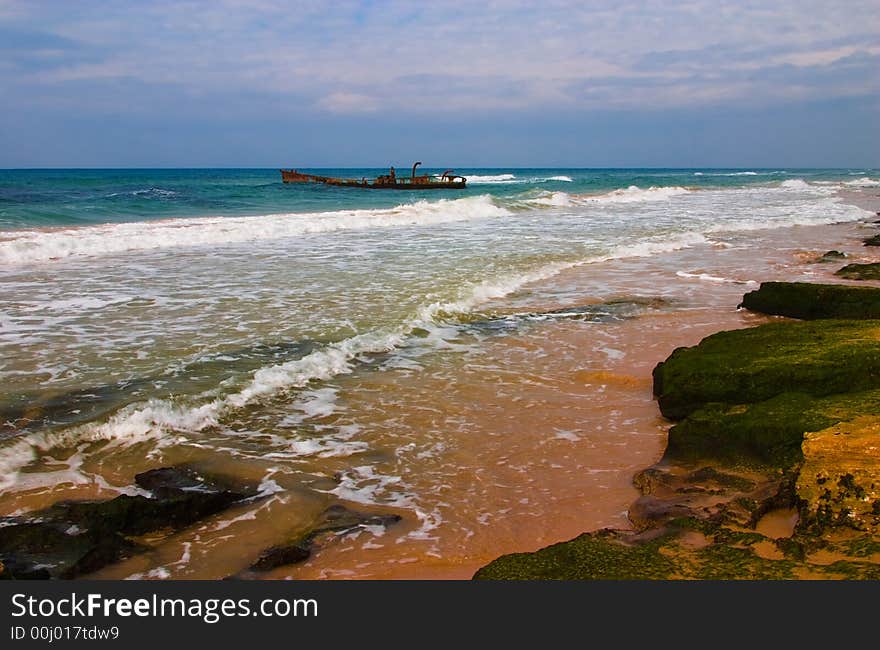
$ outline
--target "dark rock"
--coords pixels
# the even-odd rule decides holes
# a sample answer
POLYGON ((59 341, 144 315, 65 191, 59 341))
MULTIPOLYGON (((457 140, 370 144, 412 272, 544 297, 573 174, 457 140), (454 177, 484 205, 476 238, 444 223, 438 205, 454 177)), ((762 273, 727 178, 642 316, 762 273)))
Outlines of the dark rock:
POLYGON ((27 516, 6 520, 0 528, 0 559, 6 569, 0 577, 16 577, 37 576, 59 578, 75 578, 147 549, 128 538, 164 529, 178 530, 225 509, 233 504, 258 495, 254 485, 236 484, 225 477, 213 476, 204 477, 192 468, 183 466, 153 470, 137 475, 137 484, 153 493, 153 497, 121 495, 109 500, 60 502, 27 516))
POLYGON ((814 262, 818 263, 833 262, 848 257, 845 253, 835 250, 830 250, 825 253, 821 256, 815 259, 814 262))
POLYGON ((263 572, 271 570, 280 566, 295 564, 304 561, 311 556, 311 539, 305 538, 299 541, 286 545, 272 547, 262 552, 260 556, 255 563, 251 565, 250 570, 259 572, 263 572))
POLYGON ((658 497, 647 495, 638 498, 630 507, 628 511, 628 518, 637 530, 643 530, 659 523, 673 519, 692 515, 693 513, 690 507, 684 503, 658 497))
POLYGON ((263 551, 257 560, 248 569, 252 571, 265 572, 281 566, 298 563, 308 559, 319 538, 329 533, 341 535, 363 527, 376 525, 386 527, 400 521, 401 517, 395 514, 376 515, 353 511, 340 504, 334 504, 323 512, 313 528, 290 544, 275 546, 263 551))
POLYGON ((764 282, 759 289, 745 294, 740 306, 756 312, 808 320, 828 318, 867 319, 880 319, 880 288, 846 285, 816 284, 812 283, 764 282))
POLYGON ((874 236, 864 239, 863 242, 865 246, 880 246, 880 235, 874 235, 874 236))
POLYGON ((848 279, 855 280, 880 280, 880 263, 871 263, 867 264, 850 264, 838 270, 835 275, 848 279))

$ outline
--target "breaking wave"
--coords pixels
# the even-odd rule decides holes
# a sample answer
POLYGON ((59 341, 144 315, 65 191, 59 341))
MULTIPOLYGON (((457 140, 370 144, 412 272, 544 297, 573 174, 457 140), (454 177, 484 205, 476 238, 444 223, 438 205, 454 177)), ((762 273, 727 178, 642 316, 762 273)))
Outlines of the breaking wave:
POLYGON ((547 264, 531 271, 498 277, 464 287, 455 299, 424 304, 408 319, 397 325, 366 332, 325 346, 300 358, 258 369, 242 387, 231 390, 224 384, 184 401, 156 399, 125 406, 103 422, 83 424, 60 431, 46 431, 11 440, 0 449, 0 490, 15 483, 18 471, 51 449, 69 447, 86 442, 108 441, 112 445, 125 446, 151 440, 161 447, 169 443, 185 442, 185 435, 220 426, 225 417, 248 405, 290 390, 303 388, 315 381, 323 381, 353 372, 365 356, 389 352, 406 345, 414 331, 432 329, 462 322, 464 316, 482 303, 511 294, 528 284, 549 279, 568 269, 611 259, 650 256, 708 242, 702 234, 685 233, 678 236, 616 247, 606 255, 547 264))
POLYGON ((344 210, 331 212, 278 214, 250 217, 215 217, 127 223, 62 229, 16 231, 4 234, 6 238, 0 241, 0 264, 27 264, 74 257, 91 257, 138 251, 185 247, 211 246, 261 240, 274 240, 311 234, 350 230, 446 223, 504 216, 510 214, 508 210, 495 204, 489 194, 458 199, 443 199, 432 202, 423 200, 389 209, 344 210))
POLYGON ((491 175, 481 175, 467 176, 467 180, 468 184, 529 184, 549 182, 574 182, 571 177, 564 175, 559 175, 547 177, 537 177, 517 178, 515 174, 509 174, 491 175))
POLYGON ((642 189, 634 185, 627 188, 614 190, 605 194, 589 196, 580 196, 581 199, 603 203, 633 203, 651 201, 663 201, 676 196, 690 193, 692 191, 684 187, 676 186, 652 186, 646 189, 642 189))
POLYGON ((853 187, 860 187, 864 188, 869 187, 880 187, 880 180, 873 179, 866 176, 860 178, 848 181, 843 182, 843 185, 853 187))

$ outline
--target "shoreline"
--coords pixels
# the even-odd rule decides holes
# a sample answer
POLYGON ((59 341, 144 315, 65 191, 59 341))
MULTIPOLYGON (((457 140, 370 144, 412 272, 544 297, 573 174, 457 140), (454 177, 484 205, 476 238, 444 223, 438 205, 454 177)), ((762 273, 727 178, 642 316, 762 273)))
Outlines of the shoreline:
MULTIPOLYGON (((695 292, 728 295, 728 299, 718 296, 702 307, 672 313, 660 311, 642 314, 624 326, 629 333, 628 355, 638 357, 624 369, 609 362, 608 379, 624 378, 632 384, 642 386, 642 402, 635 406, 630 398, 620 402, 647 414, 646 423, 653 417, 659 432, 653 440, 644 439, 632 456, 649 459, 642 464, 632 463, 633 470, 621 478, 626 487, 621 490, 617 506, 610 508, 621 512, 621 517, 611 527, 628 526, 627 509, 640 493, 632 484, 633 475, 660 460, 665 450, 665 431, 670 425, 657 410, 655 398, 651 395, 650 377, 653 367, 677 347, 697 344, 699 340, 720 330, 746 328, 776 320, 775 317, 735 309, 744 292, 758 286, 750 284, 719 284, 694 279, 695 292)), ((267 577, 367 579, 466 579, 492 559, 491 552, 475 556, 425 558, 408 565, 398 565, 370 571, 365 575, 341 575, 332 573, 339 562, 349 567, 347 554, 328 547, 296 571, 280 571, 267 577)), ((808 238, 817 246, 796 246, 789 259, 793 267, 778 264, 785 258, 774 251, 771 255, 775 260, 768 265, 774 278, 794 277, 804 272, 822 274, 823 281, 842 282, 828 265, 813 265, 808 261, 828 249, 821 246, 833 238, 837 247, 850 249, 850 261, 863 258, 870 259, 871 250, 861 248, 861 231, 866 228, 866 220, 827 225, 797 226, 780 229, 773 234, 782 242, 790 242, 792 229, 799 232, 799 242, 805 233, 816 233, 808 238)), ((587 499, 578 510, 567 509, 558 513, 547 510, 545 518, 555 520, 553 526, 531 523, 534 548, 565 540, 586 530, 598 530, 609 526, 608 520, 597 517, 597 508, 587 499), (596 524, 583 526, 584 519, 596 524)), ((566 350, 583 343, 584 331, 564 333, 555 332, 560 348, 566 350)), ((605 264, 615 274, 626 273, 633 260, 616 260, 605 264)), ((526 551, 528 542, 525 536, 512 546, 506 539, 506 553, 526 551)), ((548 281, 577 284, 578 269, 548 281)), ((880 209, 880 202, 859 192, 850 192, 855 198, 861 198, 865 210, 874 204, 880 209)), ((684 249, 660 257, 676 258, 700 255, 684 249)), ((602 496, 595 493, 591 498, 601 503, 602 496)), ((749 232, 737 234, 737 238, 749 238, 749 232)), ((607 408, 616 408, 612 402, 607 408)), ((636 288, 631 293, 640 294, 636 288)))
MULTIPOLYGON (((247 578, 466 579, 500 554, 529 550, 570 538, 582 531, 628 525, 627 509, 638 496, 631 477, 663 457, 668 424, 658 412, 651 390, 651 370, 676 347, 691 345, 721 329, 746 328, 775 318, 736 310, 734 305, 762 278, 829 277, 833 267, 812 261, 831 246, 850 250, 852 262, 871 253, 861 247, 860 236, 875 228, 863 221, 721 234, 706 243, 655 256, 618 259, 567 270, 545 282, 564 302, 544 304, 541 288, 489 304, 489 313, 544 312, 570 305, 604 309, 624 305, 635 310, 614 321, 567 319, 543 322, 532 331, 484 340, 490 358, 517 362, 510 368, 471 372, 466 359, 456 357, 448 372, 418 388, 436 395, 435 409, 453 406, 478 427, 458 442, 467 446, 451 450, 465 488, 439 494, 447 503, 439 528, 424 528, 432 537, 426 539, 419 528, 435 522, 413 518, 412 510, 363 505, 339 495, 358 525, 394 513, 405 517, 377 536, 335 534, 304 562, 279 566, 247 578), (475 522, 490 511, 496 515, 477 526, 475 522)), ((284 510, 272 496, 252 509, 211 516, 196 526, 178 531, 150 553, 137 554, 86 575, 98 579, 133 577, 216 579, 233 575, 242 555, 255 557, 279 542, 276 522, 307 507, 320 522, 322 505, 294 492, 284 510), (208 561, 181 563, 191 553, 208 561)), ((394 390, 417 406, 421 397, 404 385, 392 388, 390 376, 369 386, 374 391, 394 390)), ((179 455, 163 461, 172 465, 201 460, 205 457, 179 455)), ((213 459, 207 469, 225 474, 222 459, 213 459)), ((406 423, 416 433, 422 431, 425 419, 406 423)), ((36 509, 58 501, 47 492, 36 509)), ((327 480, 321 490, 335 488, 327 480)), ((425 485, 434 484, 428 471, 425 485)))
MULTIPOLYGON (((856 457, 846 453, 864 453, 864 435, 873 436, 874 422, 860 414, 875 412, 855 406, 853 423, 840 422, 827 433, 805 434, 803 461, 778 475, 762 460, 754 463, 734 448, 735 457, 722 460, 713 442, 699 440, 712 428, 673 413, 668 402, 663 407, 663 368, 681 352, 697 354, 712 340, 727 336, 734 342, 766 328, 754 325, 745 330, 718 329, 708 338, 660 359, 653 373, 654 391, 676 437, 668 439, 658 461, 633 475, 633 483, 640 495, 628 508, 629 527, 591 529, 574 538, 533 551, 504 555, 475 572, 476 579, 702 579, 877 578, 880 547, 875 536, 879 501, 869 508, 878 472, 872 462, 857 464, 855 479, 847 470, 856 457), (822 487, 825 480, 835 479, 838 471, 841 483, 832 496, 822 487), (696 446, 694 452, 683 452, 683 439, 696 446), (850 434, 842 448, 836 436, 850 434), (744 509, 738 504, 747 502, 754 504, 744 509), (867 500, 867 510, 857 504, 867 500)), ((875 249, 867 248, 823 259, 832 273, 852 262, 867 262, 871 270, 858 283, 826 273, 809 283, 848 287, 879 287, 870 264, 880 261, 875 249)), ((773 312, 773 300, 746 300, 746 305, 771 304, 767 323, 798 323, 803 321, 771 315, 796 315, 802 307, 785 307, 773 312)), ((880 215, 880 199, 865 192, 847 192, 846 201, 880 215)), ((721 418, 717 435, 730 435, 738 429, 737 415, 721 418)), ((870 218, 849 226, 861 240, 866 224, 875 229, 880 220, 870 218)), ((833 315, 841 306, 832 301, 819 308, 833 315)), ((766 308, 753 307, 756 317, 766 308)), ((838 411, 826 422, 835 422, 838 411)))

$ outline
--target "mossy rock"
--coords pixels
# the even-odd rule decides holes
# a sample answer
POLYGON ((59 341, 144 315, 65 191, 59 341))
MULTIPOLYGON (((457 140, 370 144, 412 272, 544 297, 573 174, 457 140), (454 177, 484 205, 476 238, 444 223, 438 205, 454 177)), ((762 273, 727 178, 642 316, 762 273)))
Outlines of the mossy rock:
POLYGON ((858 264, 853 264, 845 265, 834 274, 840 277, 853 280, 880 280, 880 263, 858 264))
POLYGON ((609 530, 583 534, 576 538, 529 553, 518 553, 502 556, 476 572, 473 579, 494 580, 654 580, 681 579, 714 580, 786 580, 803 578, 858 579, 880 579, 880 565, 869 560, 865 551, 858 556, 846 555, 847 545, 827 544, 830 550, 841 555, 842 559, 828 565, 810 563, 801 544, 795 539, 774 540, 754 532, 736 530, 694 517, 676 520, 649 536, 609 530), (775 557, 766 557, 769 550, 775 557))
POLYGON ((801 393, 785 393, 755 404, 731 406, 723 404, 709 404, 693 413, 670 429, 666 454, 667 458, 678 460, 721 460, 732 465, 764 465, 785 470, 803 460, 802 447, 805 433, 819 431, 838 423, 855 419, 866 413, 880 413, 880 389, 862 392, 838 394, 820 398, 801 393))
POLYGON ((880 319, 880 288, 859 286, 793 282, 763 282, 759 289, 744 295, 741 306, 752 311, 768 314, 807 320, 820 319, 880 319))
POLYGON ((532 553, 518 553, 502 556, 481 569, 474 575, 474 579, 503 580, 562 580, 609 579, 613 580, 642 579, 668 579, 674 575, 676 567, 674 562, 660 553, 660 549, 667 540, 667 536, 637 544, 624 544, 616 531, 605 530, 594 533, 585 533, 572 540, 552 545, 532 553))
POLYGON ((653 370, 654 390, 662 414, 669 419, 681 419, 712 403, 743 404, 761 402, 786 392, 797 392, 817 396, 880 388, 880 321, 820 320, 822 321, 773 323, 747 329, 721 332, 703 339, 697 346, 677 349, 653 370))

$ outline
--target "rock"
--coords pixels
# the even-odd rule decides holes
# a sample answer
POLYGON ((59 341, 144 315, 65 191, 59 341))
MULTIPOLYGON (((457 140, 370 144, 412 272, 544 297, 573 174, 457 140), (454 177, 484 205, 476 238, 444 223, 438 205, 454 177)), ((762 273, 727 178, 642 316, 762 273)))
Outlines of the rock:
POLYGON ((863 242, 865 246, 880 246, 880 235, 874 235, 874 236, 864 239, 863 242))
POLYGON ((57 503, 44 510, 5 520, 0 528, 0 558, 6 569, 0 577, 23 577, 37 573, 43 577, 72 578, 91 572, 136 553, 144 551, 146 547, 128 538, 163 529, 181 529, 243 500, 257 496, 256 487, 246 484, 237 485, 226 477, 212 476, 204 477, 192 468, 183 466, 154 470, 138 475, 135 482, 152 492, 152 497, 124 495, 101 501, 69 501, 57 503))
POLYGON ((627 515, 629 520, 637 530, 641 531, 669 520, 688 516, 692 514, 691 508, 685 503, 675 500, 658 498, 648 494, 637 499, 630 507, 627 515))
POLYGON ((866 264, 850 264, 836 271, 835 275, 848 279, 855 280, 880 280, 880 263, 870 263, 866 264))
POLYGON ((669 419, 681 419, 713 403, 732 405, 762 402, 786 392, 818 396, 880 388, 880 323, 873 321, 820 320, 820 321, 773 323, 751 328, 717 333, 702 340, 697 346, 677 349, 653 370, 654 390, 662 414, 669 419))
POLYGON ((258 559, 250 566, 250 570, 260 572, 268 571, 281 566, 299 563, 309 558, 311 554, 311 540, 305 538, 291 544, 273 547, 263 551, 258 559))
POLYGON ((829 250, 819 257, 814 260, 815 263, 822 263, 838 261, 847 257, 845 253, 835 250, 829 250))
POLYGON ((829 318, 864 319, 880 319, 880 288, 846 285, 816 284, 812 283, 764 282, 759 289, 745 294, 740 306, 755 312, 807 320, 829 318))
POLYGON ((341 535, 366 526, 379 526, 386 527, 400 521, 401 517, 395 514, 374 515, 351 510, 340 504, 335 504, 326 509, 321 515, 314 527, 291 543, 272 547, 263 551, 257 560, 249 567, 249 571, 264 572, 281 566, 298 563, 308 559, 319 538, 329 533, 341 535))
POLYGON ((803 445, 804 461, 797 480, 796 489, 801 502, 799 527, 816 535, 833 528, 844 527, 866 532, 877 539, 880 533, 880 416, 866 415, 845 423, 841 423, 807 435, 803 445))

